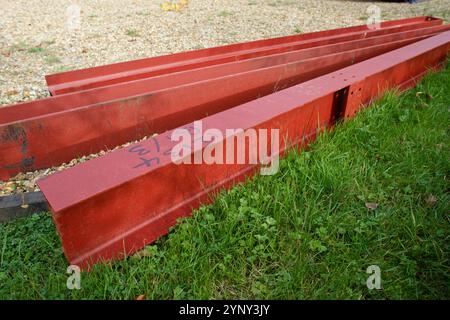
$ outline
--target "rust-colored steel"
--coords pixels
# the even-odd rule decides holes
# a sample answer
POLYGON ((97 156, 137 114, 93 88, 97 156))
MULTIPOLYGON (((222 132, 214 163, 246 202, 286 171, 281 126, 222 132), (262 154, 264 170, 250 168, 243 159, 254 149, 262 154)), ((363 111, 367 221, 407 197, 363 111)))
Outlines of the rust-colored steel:
MULTIPOLYGON (((157 136, 71 168, 38 181, 39 186, 50 205, 58 232, 61 238, 64 251, 70 263, 86 268, 99 261, 120 258, 137 250, 165 234, 178 218, 190 215, 193 208, 211 200, 212 193, 221 188, 231 186, 257 170, 259 166, 252 164, 176 164, 170 160, 172 149, 178 142, 171 140, 172 130, 157 136)), ((399 87, 403 89, 411 86, 430 69, 437 69, 445 62, 450 49, 450 30, 443 33, 375 57, 267 96, 249 102, 202 119, 203 131, 211 128, 219 130, 226 138, 214 142, 226 144, 236 136, 226 136, 225 129, 279 129, 281 155, 289 146, 300 145, 313 138, 318 131, 333 124, 338 117, 351 117, 364 105, 379 96, 388 88, 399 87)), ((204 151, 205 143, 187 155, 191 157, 204 151)), ((192 124, 183 127, 192 130, 192 124)))
POLYGON ((71 93, 34 101, 21 103, 0 108, 0 125, 67 110, 89 105, 136 96, 156 91, 187 84, 268 67, 327 55, 335 53, 365 48, 371 46, 384 44, 402 40, 414 39, 418 40, 423 36, 431 36, 444 31, 450 30, 450 25, 442 25, 367 38, 299 50, 260 57, 242 61, 232 62, 158 76, 146 79, 127 82, 84 91, 71 93))
MULTIPOLYGON (((21 171, 26 171, 53 166, 80 156, 96 152, 138 139, 150 134, 162 132, 176 127, 190 121, 204 117, 310 79, 416 41, 426 36, 419 37, 384 43, 383 39, 369 39, 357 41, 356 48, 364 42, 366 47, 354 50, 355 44, 344 44, 336 46, 334 50, 350 46, 350 50, 302 60, 295 59, 311 56, 311 52, 288 53, 282 56, 266 57, 263 63, 250 60, 241 63, 233 72, 240 70, 245 71, 187 84, 148 92, 144 94, 89 105, 85 102, 96 96, 78 96, 74 99, 82 99, 78 107, 71 109, 69 104, 57 104, 61 109, 55 110, 51 113, 38 115, 41 110, 48 111, 46 103, 35 102, 34 106, 39 104, 42 108, 32 107, 21 110, 34 115, 27 119, 0 124, 0 178, 4 179, 21 171), (383 44, 367 46, 372 41, 383 44), (276 64, 286 61, 293 61, 288 63, 276 64), (259 69, 249 69, 249 65, 259 69)), ((210 75, 219 74, 227 69, 212 65, 210 75)), ((329 52, 330 48, 321 47, 316 53, 329 52)), ((200 80, 206 71, 202 69, 197 71, 200 80)), ((153 85, 157 86, 164 82, 155 78, 153 85)), ((185 74, 184 79, 189 79, 189 74, 185 74)), ((171 81, 166 81, 166 85, 170 85, 171 81)), ((139 88, 149 88, 144 85, 139 88)), ((131 92, 127 89, 124 94, 131 92)), ((64 99, 56 97, 52 99, 64 99)), ((9 110, 15 111, 14 107, 9 110)))
POLYGON ((379 30, 371 30, 365 25, 290 36, 229 45, 150 58, 67 72, 46 76, 50 92, 54 95, 89 89, 93 88, 175 72, 239 60, 247 59, 272 54, 307 48, 314 46, 330 44, 342 41, 349 41, 374 36, 443 24, 441 19, 429 17, 414 18, 390 21, 381 23, 379 30))

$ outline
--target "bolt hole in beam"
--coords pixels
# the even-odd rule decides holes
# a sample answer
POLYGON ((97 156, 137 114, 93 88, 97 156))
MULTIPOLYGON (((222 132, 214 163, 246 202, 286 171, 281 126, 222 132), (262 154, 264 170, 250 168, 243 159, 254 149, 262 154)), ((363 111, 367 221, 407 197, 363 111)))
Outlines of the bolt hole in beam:
POLYGON ((334 124, 340 120, 343 116, 348 97, 349 86, 345 87, 345 88, 341 89, 334 94, 334 97, 332 109, 331 113, 332 113, 330 124, 334 124))

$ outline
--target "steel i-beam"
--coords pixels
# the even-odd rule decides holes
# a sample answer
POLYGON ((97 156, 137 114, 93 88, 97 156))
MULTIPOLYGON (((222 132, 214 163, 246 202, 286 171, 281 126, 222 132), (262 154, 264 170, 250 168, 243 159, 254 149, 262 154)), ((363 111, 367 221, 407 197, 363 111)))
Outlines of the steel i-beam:
MULTIPOLYGON (((193 208, 211 200, 211 194, 221 188, 231 186, 257 170, 259 165, 249 163, 239 164, 175 164, 171 158, 173 147, 179 143, 171 140, 173 131, 170 131, 42 179, 37 182, 52 210, 53 216, 66 256, 70 263, 86 268, 99 261, 122 258, 165 234, 178 218, 190 215, 193 208)), ((322 129, 331 125, 337 118, 353 116, 361 107, 382 94, 387 89, 397 87, 404 89, 413 85, 429 70, 438 68, 445 62, 450 49, 450 31, 440 34, 308 81, 207 117, 202 119, 203 133, 208 129, 215 129, 222 133, 223 138, 213 142, 226 144, 236 136, 225 135, 227 129, 241 128, 245 131, 249 129, 279 129, 279 154, 283 154, 291 146, 300 145, 312 138, 322 129)), ((191 159, 204 152, 208 145, 202 143, 185 156, 191 159)), ((184 125, 185 129, 192 130, 192 125, 184 125)))
POLYGON ((418 17, 412 18, 382 22, 377 30, 373 30, 365 25, 316 32, 235 44, 191 51, 156 57, 119 63, 79 70, 70 71, 46 76, 47 84, 52 95, 60 94, 89 89, 164 74, 233 61, 257 57, 269 54, 279 53, 302 48, 308 48, 314 45, 322 45, 331 44, 337 41, 346 41, 364 38, 377 34, 379 35, 433 26, 443 24, 441 19, 430 17, 418 17))
POLYGON ((74 93, 6 106, 0 108, 0 124, 14 122, 89 105, 120 99, 187 84, 244 72, 306 59, 320 57, 330 54, 364 48, 371 46, 389 43, 396 41, 412 39, 411 41, 421 39, 422 36, 431 36, 444 31, 450 30, 450 25, 443 25, 378 36, 374 37, 342 42, 334 44, 292 51, 287 53, 275 54, 243 61, 232 62, 208 67, 173 73, 142 80, 132 81, 74 93))
POLYGON ((29 171, 61 164, 79 156, 85 155, 141 138, 147 135, 168 130, 190 121, 204 117, 273 92, 405 45, 449 28, 449 25, 406 32, 401 35, 390 35, 327 46, 233 63, 222 66, 213 66, 180 74, 169 75, 118 86, 126 89, 114 88, 97 89, 95 94, 73 94, 69 97, 61 96, 4 108, 0 112, 0 179, 4 179, 22 171, 29 171), (99 96, 108 97, 110 101, 94 103, 99 96), (104 93, 99 95, 98 89, 104 93))

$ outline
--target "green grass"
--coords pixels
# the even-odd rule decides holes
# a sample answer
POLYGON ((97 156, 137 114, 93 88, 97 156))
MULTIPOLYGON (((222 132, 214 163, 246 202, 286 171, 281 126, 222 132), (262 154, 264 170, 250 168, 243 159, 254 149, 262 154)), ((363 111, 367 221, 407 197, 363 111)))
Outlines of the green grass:
POLYGON ((219 298, 356 299, 410 299, 450 298, 449 247, 449 180, 450 67, 441 73, 430 75, 415 88, 399 96, 391 93, 360 113, 352 120, 337 126, 334 131, 322 134, 306 152, 291 151, 280 163, 280 172, 273 176, 259 176, 219 195, 214 204, 203 207, 195 212, 193 218, 185 219, 172 229, 170 234, 145 249, 144 254, 106 265, 98 265, 89 273, 82 273, 80 290, 66 290, 66 263, 49 214, 36 215, 0 226, 0 298, 81 298, 132 299, 141 294, 151 299, 168 298, 219 298), (371 264, 381 267, 382 290, 369 290, 365 284, 368 275, 366 270, 371 264), (366 203, 375 203, 379 206, 374 210, 366 208, 366 203))
POLYGON ((138 31, 136 30, 130 29, 126 31, 126 35, 132 37, 140 37, 140 35, 138 31))
POLYGON ((233 13, 225 10, 221 11, 218 13, 218 16, 223 17, 228 17, 232 15, 233 15, 233 13))
POLYGON ((364 15, 362 17, 361 15, 358 19, 362 21, 367 21, 369 17, 370 16, 364 15))
POLYGON ((149 16, 150 14, 150 12, 145 11, 142 11, 135 13, 140 16, 149 16))
POLYGON ((266 3, 270 6, 275 7, 284 6, 288 6, 299 5, 299 1, 291 0, 274 0, 276 1, 271 1, 268 3, 266 3))
POLYGON ((70 66, 62 65, 58 65, 54 70, 55 73, 64 72, 69 71, 74 69, 74 67, 70 66))
POLYGON ((44 48, 42 47, 32 47, 28 49, 27 52, 30 53, 40 53, 44 51, 44 48))
MULTIPOLYGON (((61 61, 59 57, 46 48, 41 46, 37 46, 33 47, 29 47, 27 50, 28 53, 33 54, 41 54, 45 63, 50 64, 56 64, 61 63, 61 61)), ((45 42, 45 44, 50 45, 54 43, 54 41, 53 40, 45 42)))
POLYGON ((28 49, 29 47, 27 43, 23 41, 19 41, 21 42, 16 43, 9 48, 9 49, 11 52, 20 51, 24 51, 28 49))
POLYGON ((49 53, 45 56, 44 61, 48 64, 54 64, 61 63, 61 62, 60 58, 55 55, 51 53, 49 53))

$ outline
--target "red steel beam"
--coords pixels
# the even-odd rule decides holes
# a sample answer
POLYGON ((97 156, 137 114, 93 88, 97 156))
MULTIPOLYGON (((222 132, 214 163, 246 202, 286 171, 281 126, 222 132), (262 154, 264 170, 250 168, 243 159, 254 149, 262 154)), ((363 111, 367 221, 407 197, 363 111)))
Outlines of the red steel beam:
MULTIPOLYGON (((211 201, 211 194, 223 187, 229 187, 255 172, 258 166, 250 164, 176 164, 171 161, 170 153, 177 142, 171 140, 172 130, 160 135, 84 163, 38 181, 39 186, 50 205, 55 223, 67 258, 71 264, 76 264, 86 269, 94 263, 105 260, 122 258, 165 234, 178 218, 190 215, 192 210, 202 203, 211 201)), ((279 143, 281 155, 289 147, 302 144, 306 140, 312 139, 318 131, 333 124, 337 116, 351 117, 364 105, 379 96, 387 89, 395 87, 406 88, 411 86, 431 68, 436 70, 445 62, 450 49, 450 31, 438 35, 392 51, 264 97, 202 119, 203 131, 213 127, 224 134, 226 129, 234 128, 251 129, 278 129, 283 140, 279 143)), ((205 149, 204 144, 188 154, 191 158, 205 149)), ((227 143, 236 136, 229 136, 214 143, 227 143)))
POLYGON ((325 55, 389 43, 396 41, 417 38, 424 36, 431 36, 444 31, 450 30, 450 25, 442 25, 390 34, 327 45, 265 56, 242 61, 231 62, 212 66, 158 76, 146 79, 122 83, 84 91, 71 93, 43 99, 11 105, 0 108, 0 125, 67 110, 98 103, 131 97, 182 85, 249 71, 311 58, 325 56, 325 55))
POLYGON ((330 30, 298 35, 256 41, 185 52, 169 55, 126 62, 50 75, 46 77, 50 92, 54 95, 89 89, 164 74, 186 70, 233 61, 252 58, 270 54, 279 53, 319 45, 331 44, 340 41, 347 41, 396 32, 438 25, 442 24, 442 20, 431 17, 420 17, 416 18, 382 22, 379 30, 370 30, 366 25, 330 30))
POLYGON ((5 179, 19 172, 48 167, 69 161, 74 158, 95 152, 141 138, 147 135, 168 130, 187 122, 215 113, 273 92, 394 49, 423 38, 423 37, 401 40, 374 46, 327 55, 226 76, 152 92, 142 95, 71 109, 0 125, 0 179, 5 179))

